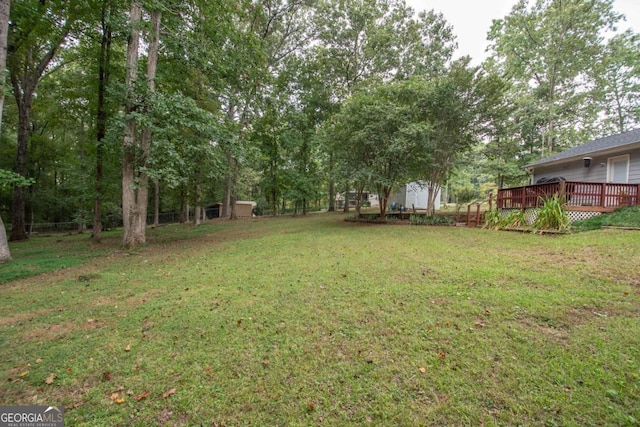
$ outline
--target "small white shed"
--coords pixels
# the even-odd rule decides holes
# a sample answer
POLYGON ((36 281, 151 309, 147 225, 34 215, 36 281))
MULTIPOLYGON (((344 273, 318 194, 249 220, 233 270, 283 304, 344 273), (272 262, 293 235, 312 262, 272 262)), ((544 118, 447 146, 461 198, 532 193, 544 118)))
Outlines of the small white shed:
MULTIPOLYGON (((418 181, 409 183, 399 188, 395 195, 391 195, 391 201, 401 205, 408 210, 413 208, 422 210, 427 209, 429 191, 428 184, 424 181, 418 181)), ((440 190, 435 199, 435 210, 440 210, 440 190)))

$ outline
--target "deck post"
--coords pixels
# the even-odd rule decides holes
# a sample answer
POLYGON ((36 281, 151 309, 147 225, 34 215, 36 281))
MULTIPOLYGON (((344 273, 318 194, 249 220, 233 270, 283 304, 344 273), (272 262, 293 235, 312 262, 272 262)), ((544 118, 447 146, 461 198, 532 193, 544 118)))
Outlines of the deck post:
POLYGON ((522 187, 521 188, 522 195, 521 198, 522 202, 521 203, 522 211, 525 212, 526 210, 526 186, 522 187))
POLYGON ((600 206, 604 208, 605 206, 606 208, 606 200, 605 202, 606 196, 606 183, 602 183, 601 194, 601 201, 600 206))
POLYGON ((565 196, 566 194, 566 182, 564 181, 560 181, 559 184, 559 189, 558 194, 561 198, 565 196))
POLYGON ((640 184, 638 184, 636 190, 636 195, 635 200, 636 198, 636 205, 640 206, 640 184))

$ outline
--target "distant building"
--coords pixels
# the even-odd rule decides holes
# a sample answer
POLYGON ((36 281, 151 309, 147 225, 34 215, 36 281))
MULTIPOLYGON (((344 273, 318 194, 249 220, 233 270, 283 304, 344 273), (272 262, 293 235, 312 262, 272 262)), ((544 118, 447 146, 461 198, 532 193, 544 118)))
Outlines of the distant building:
MULTIPOLYGON (((393 202, 408 210, 411 209, 415 209, 426 210, 428 207, 429 192, 428 183, 423 181, 409 183, 399 188, 398 191, 391 195, 389 205, 393 202)), ((440 210, 440 190, 434 200, 436 210, 440 210)))

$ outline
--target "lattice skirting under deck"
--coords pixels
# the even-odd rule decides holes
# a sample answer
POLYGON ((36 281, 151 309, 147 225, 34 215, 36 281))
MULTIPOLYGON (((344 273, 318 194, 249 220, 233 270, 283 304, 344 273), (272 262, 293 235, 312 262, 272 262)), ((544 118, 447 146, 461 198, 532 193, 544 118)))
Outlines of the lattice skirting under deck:
MULTIPOLYGON (((601 214, 600 212, 582 211, 574 211, 568 210, 567 212, 571 223, 584 220, 597 216, 601 214)), ((534 222, 537 217, 538 209, 534 208, 529 208, 525 210, 525 218, 526 222, 530 225, 534 222)), ((521 209, 502 209, 500 213, 504 216, 508 215, 512 211, 518 211, 521 209)))

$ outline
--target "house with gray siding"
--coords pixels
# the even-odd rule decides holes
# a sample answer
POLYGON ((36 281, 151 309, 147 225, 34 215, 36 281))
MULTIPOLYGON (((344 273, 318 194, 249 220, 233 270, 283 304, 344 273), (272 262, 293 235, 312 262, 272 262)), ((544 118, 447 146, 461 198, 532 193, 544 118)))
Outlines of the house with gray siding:
POLYGON ((640 205, 640 129, 596 139, 562 152, 550 156, 529 164, 524 167, 531 175, 531 185, 498 190, 496 206, 504 211, 518 209, 530 215, 527 220, 536 216, 536 211, 548 197, 557 194, 563 196, 571 220, 583 219, 624 206, 640 205))
POLYGON ((610 183, 640 184, 640 128, 626 132, 597 139, 526 165, 525 169, 532 174, 532 183, 536 183, 542 178, 562 177, 567 181, 610 183))

